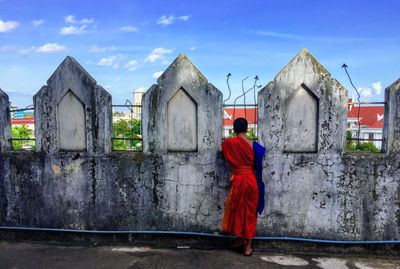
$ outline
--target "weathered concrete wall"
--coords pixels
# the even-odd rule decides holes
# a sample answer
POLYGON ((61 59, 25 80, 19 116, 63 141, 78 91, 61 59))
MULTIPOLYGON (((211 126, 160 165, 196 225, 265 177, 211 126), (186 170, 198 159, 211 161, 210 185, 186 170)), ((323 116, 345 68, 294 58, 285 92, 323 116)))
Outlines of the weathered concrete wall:
POLYGON ((11 137, 11 122, 9 109, 9 99, 7 94, 5 93, 0 89, 0 152, 11 149, 10 139, 11 137))
POLYGON ((111 135, 112 137, 112 122, 111 95, 100 86, 95 81, 76 60, 68 56, 61 64, 47 81, 47 85, 42 87, 40 91, 33 98, 35 109, 35 124, 36 150, 50 153, 54 153, 60 150, 83 150, 92 155, 99 154, 110 153, 112 148, 111 135), (73 124, 64 118, 64 110, 59 110, 59 105, 66 95, 71 95, 75 97, 77 102, 82 104, 84 111, 84 121, 80 121, 73 124), (73 141, 77 141, 76 145, 86 144, 84 147, 80 146, 72 147, 73 141), (66 129, 71 129, 69 132, 65 133, 66 129), (67 122, 67 126, 65 126, 65 119, 67 122), (69 143, 64 141, 70 139, 69 143))
POLYGON ((284 152, 316 152, 318 149, 318 132, 319 128, 318 124, 319 110, 319 98, 303 84, 298 87, 287 99, 285 103, 285 110, 282 124, 284 128, 284 152))
POLYGON ((198 141, 197 136, 198 132, 197 127, 198 127, 197 118, 197 101, 196 103, 182 87, 175 94, 167 103, 167 121, 168 130, 167 134, 168 140, 167 150, 176 152, 183 151, 197 151, 198 147, 198 141))
POLYGON ((139 228, 142 224, 148 227, 150 219, 148 215, 155 214, 151 196, 152 182, 146 179, 151 178, 151 170, 142 171, 143 167, 148 166, 147 161, 135 159, 131 156, 111 155, 106 158, 78 156, 71 153, 60 154, 50 159, 43 154, 31 152, 27 154, 21 153, 4 154, 6 159, 3 163, 8 174, 3 181, 6 192, 6 208, 1 217, 2 225, 26 226, 35 227, 48 227, 86 229, 122 229, 139 228))
MULTIPOLYGON (((399 228, 396 222, 400 220, 398 215, 399 207, 398 187, 400 158, 396 155, 372 154, 344 154, 343 150, 346 126, 347 102, 347 92, 306 50, 302 50, 259 94, 259 140, 268 148, 264 163, 264 179, 266 183, 266 208, 262 221, 263 232, 278 236, 300 236, 335 239, 390 239, 399 238, 399 228), (292 128, 285 119, 287 100, 302 84, 312 91, 318 100, 319 111, 317 123, 318 140, 316 153, 292 152, 285 151, 285 143, 292 143, 293 149, 300 143, 309 143, 301 132, 290 141, 283 140, 286 130, 292 128)), ((292 121, 297 123, 303 119, 304 113, 292 113, 299 118, 292 121)), ((299 111, 311 106, 307 98, 303 104, 304 108, 296 107, 299 111)), ((392 122, 395 127, 397 122, 392 122)))
POLYGON ((399 108, 400 100, 400 79, 397 80, 385 90, 385 101, 387 104, 385 108, 385 112, 384 131, 383 136, 385 142, 386 139, 386 143, 383 142, 384 148, 387 153, 400 152, 400 106, 399 108))
MULTIPOLYGON (((222 96, 182 53, 143 97, 143 153, 123 153, 109 152, 108 144, 112 141, 107 119, 111 120, 110 96, 71 58, 67 58, 40 92, 35 96, 36 112, 39 126, 37 135, 39 147, 36 152, 15 152, 8 150, 0 151, 0 225, 18 226, 112 230, 168 230, 210 232, 218 232, 228 188, 229 170, 219 150, 222 136, 222 96), (49 129, 57 128, 57 105, 69 89, 85 107, 87 151, 60 151, 57 131, 49 129), (195 125, 176 125, 176 106, 168 112, 169 101, 183 88, 186 95, 183 101, 177 101, 178 107, 188 107, 187 119, 198 118, 195 125), (190 134, 196 129, 197 141, 183 141, 179 127, 190 134), (171 148, 171 141, 182 148, 171 148), (103 113, 99 112, 101 107, 107 107, 103 113)), ((388 106, 385 115, 385 136, 388 142, 385 154, 348 154, 343 152, 347 103, 347 91, 304 49, 259 94, 259 141, 268 148, 264 163, 264 180, 266 184, 266 208, 258 223, 258 235, 293 236, 333 239, 400 239, 400 161, 398 144, 400 133, 400 86, 398 81, 385 90, 388 106), (288 124, 294 124, 302 135, 288 134, 288 124), (307 147, 298 151, 297 147, 304 139, 309 139, 307 147), (303 118, 315 119, 314 124, 302 123, 303 118)), ((9 126, 1 116, 0 126, 9 126)))
MULTIPOLYGON (((171 65, 152 88, 146 93, 143 104, 145 153, 125 153, 93 154, 88 141, 88 151, 63 151, 58 148, 59 133, 53 130, 48 134, 43 132, 59 126, 56 109, 61 100, 71 92, 85 105, 87 118, 91 110, 85 100, 92 98, 90 94, 95 86, 94 81, 72 58, 68 57, 51 77, 48 84, 35 96, 36 110, 40 132, 38 138, 41 143, 36 152, 7 152, 1 155, 0 167, 5 173, 0 176, 3 197, 0 218, 1 225, 18 226, 116 230, 185 230, 214 231, 218 230, 228 186, 227 174, 228 170, 219 151, 222 135, 222 95, 182 53, 171 65), (186 123, 174 126, 179 114, 173 121, 168 121, 168 102, 183 88, 191 102, 177 103, 173 110, 185 108, 185 104, 192 109, 190 117, 196 118, 196 147, 182 150, 178 152, 168 148, 168 139, 179 145, 182 139, 181 133, 186 123), (177 130, 168 134, 164 131, 173 129, 177 130), (49 121, 43 116, 50 116, 49 121), (58 76, 61 82, 55 81, 58 76), (171 133, 178 137, 170 137, 171 133)), ((111 110, 106 109, 103 115, 96 114, 91 117, 100 121, 112 114, 111 110)), ((87 132, 103 132, 86 120, 90 128, 87 132)), ((80 125, 73 123, 74 130, 80 125)), ((75 105, 79 102, 68 102, 75 105)))
POLYGON ((9 107, 9 99, 7 94, 0 89, 0 216, 3 216, 7 206, 6 193, 3 182, 5 181, 7 172, 3 166, 3 158, 2 153, 11 149, 11 144, 10 140, 11 136, 11 123, 9 107))
MULTIPOLYGON (((182 52, 159 78, 156 85, 154 85, 143 95, 143 137, 146 138, 143 142, 145 153, 154 153, 163 154, 172 151, 168 149, 168 141, 172 140, 177 141, 184 140, 183 136, 169 137, 168 130, 170 130, 168 124, 177 121, 168 119, 168 104, 178 91, 183 89, 196 105, 197 119, 197 142, 198 148, 194 151, 202 154, 209 153, 216 154, 220 147, 222 136, 222 94, 210 83, 207 80, 182 52)), ((175 133, 184 132, 187 123, 183 122, 171 127, 178 129, 175 133)), ((186 113, 181 105, 181 114, 186 113)))
POLYGON ((0 222, 2 226, 44 227, 111 230, 156 230, 217 231, 227 187, 225 166, 221 157, 212 163, 202 164, 196 154, 189 157, 181 154, 169 157, 170 161, 166 162, 163 157, 154 155, 146 157, 130 153, 117 153, 101 157, 80 156, 70 152, 54 155, 50 158, 40 153, 11 152, 3 154, 0 160, 2 170, 7 172, 0 177, 2 183, 0 189, 1 193, 0 222), (188 162, 197 163, 191 167, 188 162))
POLYGON ((73 91, 68 91, 57 105, 57 116, 59 120, 58 123, 59 150, 86 150, 87 147, 86 142, 86 134, 85 111, 85 107, 80 101, 72 92, 73 91))
POLYGON ((218 154, 222 137, 222 94, 211 84, 207 80, 182 52, 160 77, 157 84, 152 86, 145 94, 143 98, 143 130, 144 152, 149 158, 153 155, 160 159, 163 167, 162 173, 153 178, 155 186, 154 201, 161 212, 159 216, 161 223, 169 223, 165 229, 178 229, 184 227, 207 227, 217 231, 223 206, 227 183, 224 172, 226 168, 218 154), (193 136, 193 131, 197 132, 193 136))

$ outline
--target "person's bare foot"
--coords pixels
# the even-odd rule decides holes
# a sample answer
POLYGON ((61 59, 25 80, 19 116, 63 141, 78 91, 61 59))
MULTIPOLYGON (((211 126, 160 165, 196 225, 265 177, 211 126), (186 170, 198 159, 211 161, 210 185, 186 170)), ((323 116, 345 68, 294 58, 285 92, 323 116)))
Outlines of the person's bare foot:
POLYGON ((252 240, 250 239, 246 240, 245 241, 243 254, 246 256, 251 256, 253 253, 253 248, 251 247, 252 243, 252 240))
POLYGON ((253 252, 253 249, 251 248, 247 250, 242 253, 246 256, 252 256, 253 252))

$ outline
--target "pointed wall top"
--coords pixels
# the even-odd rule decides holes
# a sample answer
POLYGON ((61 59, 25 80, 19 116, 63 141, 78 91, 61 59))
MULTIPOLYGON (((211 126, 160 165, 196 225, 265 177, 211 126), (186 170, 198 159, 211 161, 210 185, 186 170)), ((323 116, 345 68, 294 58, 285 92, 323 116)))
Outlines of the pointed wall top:
POLYGON ((180 52, 177 58, 181 58, 186 57, 187 59, 187 56, 182 52, 180 52))
POLYGON ((386 88, 391 89, 400 89, 400 78, 398 79, 389 86, 386 88))
POLYGON ((157 82, 158 84, 162 84, 166 79, 170 78, 174 75, 185 74, 189 74, 193 72, 195 73, 199 80, 203 83, 208 83, 207 79, 205 77, 190 60, 183 52, 180 52, 178 56, 176 58, 164 72, 158 79, 157 82))
POLYGON ((4 97, 8 98, 8 95, 3 91, 2 90, 0 87, 0 97, 4 97))
POLYGON ((85 150, 89 154, 97 154, 111 151, 112 115, 112 100, 111 96, 105 89, 98 85, 94 79, 73 57, 67 56, 57 68, 48 80, 47 85, 42 87, 33 97, 35 109, 35 122, 36 150, 48 153, 53 153, 62 150, 85 150))
POLYGON ((306 48, 302 48, 300 52, 298 53, 301 54, 310 54, 309 50, 306 48))
POLYGON ((279 79, 279 77, 284 76, 289 72, 301 73, 297 75, 303 76, 306 75, 305 73, 309 74, 310 72, 319 75, 325 76, 330 74, 324 66, 318 62, 318 60, 304 47, 277 75, 274 79, 279 79))
POLYGON ((67 56, 63 61, 57 68, 53 74, 49 77, 48 83, 55 77, 59 74, 63 74, 66 72, 75 72, 79 73, 88 79, 91 83, 96 84, 97 84, 96 81, 73 57, 69 56, 67 56))

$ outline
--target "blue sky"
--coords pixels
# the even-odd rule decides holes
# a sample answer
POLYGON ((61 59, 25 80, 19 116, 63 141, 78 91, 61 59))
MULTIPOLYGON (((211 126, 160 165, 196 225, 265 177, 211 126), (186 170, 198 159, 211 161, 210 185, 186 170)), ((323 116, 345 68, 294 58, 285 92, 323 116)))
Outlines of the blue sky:
MULTIPOLYGON (((356 86, 361 88, 362 100, 383 100, 383 89, 400 77, 400 21, 398 17, 400 1, 288 1, 253 1, 249 0, 211 1, 152 1, 96 1, 0 0, 0 88, 8 93, 12 102, 21 107, 32 104, 32 97, 46 82, 49 77, 67 55, 73 56, 96 80, 112 94, 114 104, 119 104, 132 97, 132 91, 139 89, 146 90, 156 82, 156 78, 182 50, 207 78, 226 96, 228 92, 225 81, 227 73, 232 73, 231 86, 236 97, 241 90, 241 80, 248 75, 251 79, 257 74, 264 87, 304 46, 330 71, 332 75, 348 89, 350 98, 354 94, 341 66, 345 61, 356 86)), ((246 87, 251 87, 252 82, 249 78, 246 87)))

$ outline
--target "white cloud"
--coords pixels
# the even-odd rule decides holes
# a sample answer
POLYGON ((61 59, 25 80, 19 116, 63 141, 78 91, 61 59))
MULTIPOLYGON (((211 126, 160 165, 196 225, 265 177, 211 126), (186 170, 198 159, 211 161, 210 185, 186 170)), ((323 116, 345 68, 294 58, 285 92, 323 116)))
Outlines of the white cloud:
POLYGON ((250 32, 256 35, 271 37, 278 38, 296 39, 303 39, 307 38, 307 36, 297 35, 289 33, 284 33, 269 31, 252 31, 250 32))
POLYGON ((109 66, 115 69, 116 68, 118 68, 120 64, 120 62, 123 58, 123 56, 119 55, 112 55, 114 56, 105 57, 101 58, 99 62, 98 63, 99 66, 109 66))
POLYGON ((361 96, 365 98, 370 97, 372 94, 372 92, 370 88, 360 88, 362 87, 358 88, 358 90, 361 96))
POLYGON ((168 65, 171 63, 169 61, 165 60, 163 60, 161 64, 164 65, 168 65))
POLYGON ((13 45, 8 45, 0 47, 0 53, 5 53, 14 52, 15 50, 15 46, 13 45))
POLYGON ((134 60, 132 60, 128 62, 124 67, 127 69, 131 71, 135 71, 139 66, 139 65, 138 61, 134 60))
POLYGON ((64 18, 65 23, 74 24, 90 24, 94 22, 94 21, 91 17, 90 19, 88 18, 84 18, 81 20, 76 20, 75 16, 73 15, 69 15, 65 17, 64 18))
POLYGON ((152 74, 153 78, 157 78, 156 79, 160 77, 163 73, 165 71, 159 71, 157 72, 156 72, 152 74))
POLYGON ((113 86, 109 84, 103 87, 106 89, 111 89, 112 87, 113 86))
POLYGON ((190 16, 186 15, 184 16, 182 16, 178 17, 179 20, 186 21, 188 20, 190 16))
POLYGON ((371 87, 363 88, 362 87, 358 88, 358 90, 361 96, 365 98, 372 97, 370 96, 376 95, 380 95, 382 92, 382 87, 381 82, 378 81, 371 84, 371 87))
POLYGON ((12 30, 16 28, 19 24, 17 21, 4 21, 0 20, 0 33, 7 32, 12 30))
POLYGON ((187 16, 189 15, 175 17, 174 15, 170 15, 170 16, 163 15, 158 19, 157 24, 164 25, 162 26, 167 26, 172 24, 177 20, 186 21, 188 20, 190 16, 187 16))
POLYGON ((85 29, 87 26, 88 25, 83 25, 79 27, 75 26, 70 26, 61 28, 60 33, 62 35, 78 35, 86 33, 85 29))
POLYGON ((377 40, 376 38, 366 37, 359 37, 341 36, 337 36, 309 35, 300 34, 284 32, 279 32, 260 30, 249 30, 248 33, 255 35, 267 37, 280 39, 303 40, 319 42, 332 43, 339 43, 362 42, 368 42, 370 43, 377 40))
POLYGON ((162 47, 160 47, 152 50, 150 54, 149 54, 145 60, 145 62, 154 62, 158 60, 161 60, 165 58, 165 55, 172 53, 172 49, 166 49, 162 47))
POLYGON ((94 45, 90 47, 89 52, 94 53, 98 53, 105 52, 110 50, 114 50, 115 48, 114 46, 106 47, 99 47, 96 45, 94 45))
POLYGON ((78 23, 85 24, 90 24, 94 22, 95 21, 91 18, 92 19, 85 18, 83 19, 78 23))
POLYGON ((376 95, 380 95, 382 92, 382 87, 381 82, 377 81, 379 82, 375 82, 371 84, 373 89, 374 89, 376 95))
POLYGON ((115 80, 115 82, 117 82, 121 81, 121 78, 117 77, 115 80))
POLYGON ((23 57, 27 57, 28 56, 35 51, 35 47, 30 47, 32 48, 25 49, 21 49, 17 51, 18 54, 23 57))
POLYGON ((76 21, 74 15, 69 15, 64 18, 65 23, 75 23, 76 21))
POLYGON ((99 62, 98 63, 99 66, 113 66, 118 67, 117 63, 116 65, 116 60, 117 60, 116 56, 111 56, 107 57, 101 58, 99 62))
POLYGON ((44 23, 45 21, 42 19, 38 20, 33 20, 32 22, 33 26, 38 27, 44 23))
POLYGON ((174 16, 170 16, 168 17, 165 15, 162 16, 158 19, 157 24, 160 24, 165 26, 169 25, 173 23, 175 19, 174 16))
POLYGON ((51 54, 52 53, 56 53, 61 52, 66 50, 66 47, 61 45, 59 45, 56 43, 48 43, 42 46, 37 49, 36 48, 36 52, 41 53, 47 53, 51 54))
POLYGON ((193 51, 197 49, 196 46, 194 46, 190 48, 190 51, 193 51))
POLYGON ((136 27, 132 26, 124 26, 119 29, 123 32, 137 32, 138 30, 136 27))
MULTIPOLYGON (((70 25, 69 25, 64 27, 60 29, 60 34, 63 35, 79 35, 87 33, 86 27, 87 28, 89 24, 93 23, 95 21, 91 18, 84 18, 80 20, 77 20, 74 15, 69 15, 65 17, 64 18, 65 23, 70 24, 70 25), (71 25, 72 24, 74 24, 76 25, 71 25)), ((94 29, 98 26, 94 25, 93 28, 94 29)))

